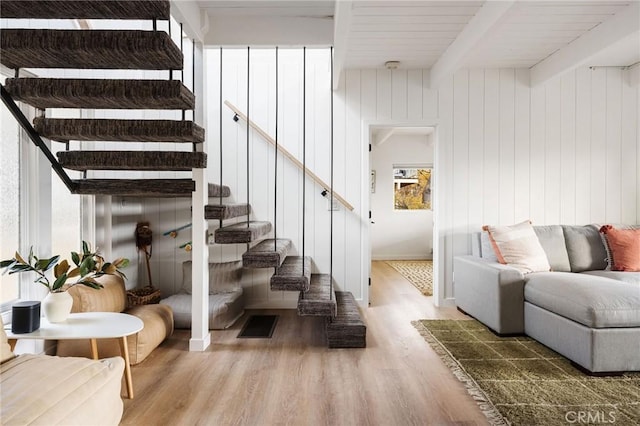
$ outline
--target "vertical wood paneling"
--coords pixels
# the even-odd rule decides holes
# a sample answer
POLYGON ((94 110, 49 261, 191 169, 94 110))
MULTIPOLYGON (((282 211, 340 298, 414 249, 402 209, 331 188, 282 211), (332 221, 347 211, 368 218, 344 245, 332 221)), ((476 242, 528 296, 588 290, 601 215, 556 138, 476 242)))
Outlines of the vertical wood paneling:
POLYGON ((605 209, 606 199, 606 114, 606 69, 599 68, 591 71, 592 75, 591 82, 592 101, 591 122, 591 162, 590 166, 591 198, 590 221, 595 222, 607 222, 605 209))
POLYGON ((544 173, 545 187, 545 195, 544 204, 545 212, 544 223, 560 223, 560 199, 561 187, 565 183, 560 181, 561 175, 561 139, 560 135, 561 127, 560 110, 561 90, 561 82, 559 78, 555 78, 546 85, 546 106, 545 110, 546 114, 545 131, 545 169, 544 173))
POLYGON ((467 231, 472 232, 480 229, 484 222, 483 212, 484 198, 484 187, 483 183, 484 169, 484 163, 483 159, 484 153, 484 71, 480 69, 472 69, 469 73, 469 102, 468 115, 469 124, 468 128, 469 134, 469 159, 468 163, 469 169, 468 174, 469 178, 468 223, 467 231))
POLYGON ((499 70, 485 70, 484 111, 484 160, 485 166, 483 179, 484 191, 484 200, 483 214, 484 222, 491 224, 498 224, 500 215, 500 205, 499 190, 500 182, 499 157, 500 153, 499 134, 499 70))
POLYGON ((621 223, 640 223, 640 211, 638 211, 638 204, 640 201, 640 183, 637 182, 640 165, 637 158, 640 154, 640 148, 638 138, 638 124, 640 121, 640 117, 637 104, 637 98, 633 92, 623 83, 622 87, 621 116, 621 192, 622 196, 621 211, 621 223))
POLYGON ((621 205, 622 201, 621 192, 621 128, 622 124, 621 120, 622 84, 622 70, 613 68, 606 68, 606 161, 604 165, 606 170, 605 175, 606 182, 605 189, 606 193, 605 202, 605 222, 618 223, 621 221, 621 205))
POLYGON ((453 164, 452 189, 451 196, 454 200, 453 219, 454 228, 453 243, 453 254, 464 254, 468 252, 470 241, 466 224, 468 219, 469 201, 469 70, 460 70, 454 75, 453 94, 453 120, 455 124, 453 128, 453 164))
POLYGON ((514 147, 514 222, 518 222, 530 218, 530 102, 529 79, 529 70, 519 69, 515 73, 514 138, 515 136, 514 147))
POLYGON ((361 109, 362 119, 368 121, 376 118, 377 103, 376 99, 377 95, 377 75, 376 70, 361 70, 361 109))
POLYGON ((545 216, 545 208, 544 204, 545 196, 545 87, 536 87, 531 90, 531 111, 530 130, 531 134, 530 151, 530 157, 531 161, 530 166, 530 220, 536 224, 544 224, 545 216))
POLYGON ((576 224, 584 224, 589 223, 591 216, 591 182, 590 178, 591 174, 591 115, 592 111, 591 100, 591 80, 592 72, 587 68, 582 68, 576 71, 576 95, 575 99, 576 109, 576 146, 574 154, 576 169, 575 205, 576 211, 576 224))
POLYGON ((515 215, 515 181, 514 156, 515 144, 514 140, 515 124, 515 71, 512 69, 501 69, 499 75, 499 111, 500 115, 499 122, 499 166, 500 170, 499 187, 500 210, 499 215, 499 223, 513 223, 515 215))
POLYGON ((391 73, 392 80, 391 85, 391 115, 393 119, 402 120, 407 118, 408 94, 407 86, 408 80, 407 70, 393 70, 391 73))
POLYGON ((438 90, 430 88, 430 70, 423 70, 422 77, 423 75, 423 89, 422 93, 423 103, 423 119, 434 119, 439 116, 438 111, 438 90))
POLYGON ((575 102, 576 94, 576 77, 575 73, 570 73, 561 78, 561 131, 560 136, 561 144, 560 191, 560 223, 567 224, 576 224, 576 202, 575 198, 576 184, 575 134, 576 128, 576 106, 575 102))
POLYGON ((421 119, 423 116, 423 92, 422 88, 423 74, 421 69, 411 69, 413 70, 408 70, 407 79, 407 110, 408 108, 407 117, 410 119, 421 119))
POLYGON ((384 69, 380 69, 375 72, 377 72, 377 95, 376 97, 377 101, 376 105, 377 109, 376 116, 379 119, 391 118, 392 114, 392 71, 384 69))

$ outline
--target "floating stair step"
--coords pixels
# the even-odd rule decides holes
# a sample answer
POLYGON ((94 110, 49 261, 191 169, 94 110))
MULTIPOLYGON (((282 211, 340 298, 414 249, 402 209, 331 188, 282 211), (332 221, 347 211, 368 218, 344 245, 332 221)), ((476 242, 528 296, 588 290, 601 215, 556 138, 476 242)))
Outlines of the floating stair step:
POLYGON ((250 205, 246 204, 211 204, 205 206, 205 219, 209 219, 222 220, 248 215, 250 213, 251 209, 250 205))
POLYGON ((270 222, 264 221, 251 221, 247 227, 247 222, 242 222, 216 229, 214 235, 215 243, 224 244, 245 243, 249 243, 257 240, 271 231, 272 226, 270 222))
POLYGON ((37 117, 34 121, 34 128, 41 135, 50 139, 65 142, 72 140, 77 141, 120 141, 143 142, 183 142, 200 143, 204 141, 205 130, 191 121, 161 120, 132 120, 110 119, 56 119, 37 117))
POLYGON ((81 79, 21 78, 6 79, 6 89, 15 100, 19 100, 40 109, 51 108, 123 109, 193 109, 195 104, 195 95, 178 80, 161 80, 81 79))
POLYGON ((59 162, 64 168, 81 171, 90 170, 143 170, 166 171, 189 171, 195 168, 206 168, 206 153, 202 152, 168 151, 62 151, 57 154, 59 162))
POLYGON ((277 268, 281 265, 288 253, 291 247, 291 240, 287 239, 277 239, 274 244, 274 239, 265 239, 247 251, 242 256, 243 262, 243 266, 247 268, 277 268))
POLYGON ((166 0, 150 0, 122 1, 70 0, 66 1, 62 0, 2 0, 0 11, 1 18, 46 19, 124 19, 147 20, 155 19, 168 20, 170 15, 170 2, 166 0))
POLYGON ((46 29, 3 29, 0 44, 2 52, 1 63, 12 69, 21 68, 61 68, 84 69, 137 69, 158 70, 183 69, 183 54, 172 40, 168 33, 161 31, 123 30, 68 30, 46 29))
POLYGON ((292 291, 309 291, 311 272, 311 257, 307 256, 303 257, 299 256, 287 256, 281 266, 277 269, 275 274, 271 277, 270 284, 271 290, 292 291), (304 266, 304 275, 303 272, 303 264, 304 266))
POLYGON ((297 307, 299 316, 322 316, 335 317, 337 312, 337 306, 335 297, 333 297, 331 289, 331 276, 327 274, 312 274, 311 277, 309 290, 306 292, 300 292, 297 307))
POLYGON ((195 182, 190 179, 83 179, 83 180, 73 180, 75 187, 74 193, 85 195, 108 195, 121 196, 144 197, 156 197, 160 198, 171 197, 191 197, 192 193, 195 189, 195 182))
POLYGON ((231 193, 230 188, 227 186, 220 185, 213 183, 209 183, 208 196, 211 197, 229 197, 231 193))
POLYGON ((335 296, 337 307, 337 313, 335 319, 327 319, 326 328, 328 344, 328 348, 362 348, 366 347, 366 327, 361 318, 357 303, 350 292, 344 292, 336 291, 335 296))

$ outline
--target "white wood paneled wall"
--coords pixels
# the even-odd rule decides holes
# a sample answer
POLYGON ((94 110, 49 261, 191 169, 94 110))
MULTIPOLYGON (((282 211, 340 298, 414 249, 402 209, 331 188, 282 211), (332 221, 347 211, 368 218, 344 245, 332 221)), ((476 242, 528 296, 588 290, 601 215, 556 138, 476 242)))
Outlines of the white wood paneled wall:
MULTIPOLYGON (((529 88, 529 73, 523 69, 486 69, 460 70, 437 90, 428 87, 429 70, 347 70, 335 94, 335 190, 355 206, 354 212, 335 211, 334 276, 338 286, 363 299, 368 277, 363 276, 361 239, 368 223, 367 206, 362 205, 363 173, 363 150, 368 149, 362 134, 364 121, 429 121, 438 124, 439 167, 436 172, 443 203, 439 237, 444 247, 444 300, 454 298, 452 256, 471 252, 469 234, 484 224, 510 224, 530 218, 535 224, 640 223, 640 142, 638 125, 640 89, 627 85, 619 68, 582 68, 535 88, 529 88)), ((132 239, 130 221, 149 219, 157 234, 153 263, 154 283, 168 294, 179 289, 181 277, 180 263, 191 256, 176 246, 190 238, 188 229, 176 241, 158 234, 190 221, 189 201, 146 200, 130 215, 116 202, 113 207, 130 222, 121 237, 132 239)), ((307 50, 307 166, 325 180, 329 181, 329 58, 326 50, 307 50)), ((302 71, 301 50, 280 49, 279 142, 300 159, 302 154, 302 71)), ((275 132, 275 66, 273 50, 253 50, 252 59, 250 117, 273 136, 275 132)), ((250 202, 253 207, 252 219, 273 221, 274 150, 253 133, 250 143, 250 202)), ((296 253, 301 253, 302 223, 301 211, 302 175, 282 157, 278 165, 278 236, 292 238, 296 253)), ((232 113, 223 106, 223 184, 231 186, 233 202, 246 202, 246 137, 244 125, 232 122, 232 113)), ((307 180, 306 254, 314 257, 314 272, 329 272, 329 214, 326 200, 319 195, 321 189, 307 180)), ((206 127, 209 144, 209 181, 219 182, 219 62, 219 50, 207 51, 206 127)), ((223 97, 246 111, 246 50, 224 50, 223 97)), ((271 271, 249 271, 245 276, 245 287, 250 307, 295 307, 296 294, 271 292, 267 286, 271 271)), ((240 260, 245 245, 211 246, 211 261, 240 260)))

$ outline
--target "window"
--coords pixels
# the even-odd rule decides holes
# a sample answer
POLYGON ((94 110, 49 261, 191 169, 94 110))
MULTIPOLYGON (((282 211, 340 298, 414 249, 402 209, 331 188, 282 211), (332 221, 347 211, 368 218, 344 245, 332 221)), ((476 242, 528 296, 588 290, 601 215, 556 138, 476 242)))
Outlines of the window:
POLYGON ((394 197, 394 210, 431 210, 431 184, 432 168, 427 166, 411 167, 406 167, 394 166, 393 173, 394 197))
MULTIPOLYGON (((0 260, 13 258, 15 252, 20 246, 20 157, 21 147, 20 142, 21 132, 18 124, 7 108, 2 104, 0 119, 0 161, 1 165, 0 170, 0 260)), ((19 297, 19 274, 9 275, 0 275, 0 303, 3 307, 19 297)), ((2 73, 2 81, 9 76, 2 73)))

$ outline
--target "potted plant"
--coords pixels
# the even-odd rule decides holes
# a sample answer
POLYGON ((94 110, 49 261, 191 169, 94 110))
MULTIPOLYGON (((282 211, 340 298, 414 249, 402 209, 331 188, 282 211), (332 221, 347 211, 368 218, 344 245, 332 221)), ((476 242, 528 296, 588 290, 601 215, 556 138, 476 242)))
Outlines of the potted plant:
POLYGON ((88 243, 83 240, 81 252, 71 252, 71 260, 75 266, 73 270, 66 259, 59 262, 60 256, 56 255, 49 258, 40 258, 33 254, 33 248, 31 248, 26 260, 17 251, 13 259, 4 260, 0 262, 0 267, 10 274, 25 272, 34 272, 37 277, 34 281, 43 285, 50 291, 42 303, 43 310, 47 319, 51 322, 63 322, 68 316, 72 308, 73 298, 65 291, 73 286, 80 284, 97 289, 104 287, 95 279, 103 275, 116 274, 126 279, 126 276, 119 270, 129 265, 129 259, 119 258, 109 263, 96 251, 92 251, 88 243), (54 279, 52 283, 46 273, 53 268, 54 279), (75 281, 69 282, 69 280, 78 277, 75 281))

